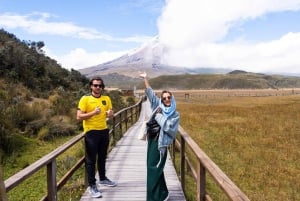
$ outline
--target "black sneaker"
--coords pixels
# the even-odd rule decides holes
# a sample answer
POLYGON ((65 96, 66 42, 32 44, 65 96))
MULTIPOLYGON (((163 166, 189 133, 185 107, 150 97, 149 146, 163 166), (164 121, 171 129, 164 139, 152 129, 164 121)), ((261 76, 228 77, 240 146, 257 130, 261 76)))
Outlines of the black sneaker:
POLYGON ((107 178, 104 180, 100 180, 100 182, 99 183, 103 185, 111 187, 114 187, 118 184, 116 182, 112 181, 107 178))

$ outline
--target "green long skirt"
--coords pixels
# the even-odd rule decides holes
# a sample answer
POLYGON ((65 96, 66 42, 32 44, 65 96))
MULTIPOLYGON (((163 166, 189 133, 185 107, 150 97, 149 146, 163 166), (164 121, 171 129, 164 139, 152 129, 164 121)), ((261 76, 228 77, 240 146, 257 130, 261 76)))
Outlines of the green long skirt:
POLYGON ((163 201, 168 195, 168 191, 165 179, 163 170, 165 165, 167 156, 167 151, 162 157, 159 166, 157 167, 158 162, 159 164, 160 157, 160 153, 158 150, 158 143, 156 139, 152 139, 148 139, 147 158, 147 201, 163 201))

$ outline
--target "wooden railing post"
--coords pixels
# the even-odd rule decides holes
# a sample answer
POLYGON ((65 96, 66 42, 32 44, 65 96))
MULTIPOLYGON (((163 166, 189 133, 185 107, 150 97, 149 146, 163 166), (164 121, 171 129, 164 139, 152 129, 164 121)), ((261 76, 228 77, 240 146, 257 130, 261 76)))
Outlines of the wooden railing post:
POLYGON ((128 128, 128 113, 126 109, 125 111, 125 130, 129 129, 128 128))
POLYGON ((185 191, 185 160, 186 162, 185 155, 186 152, 185 147, 185 141, 183 136, 181 136, 180 145, 181 149, 180 150, 180 169, 181 185, 183 190, 185 191))
POLYGON ((205 201, 206 189, 206 179, 205 168, 202 164, 200 160, 201 159, 198 159, 197 174, 197 201, 205 201))
POLYGON ((57 199, 57 194, 56 177, 56 159, 53 159, 47 166, 47 182, 48 196, 48 201, 56 201, 57 199))
POLYGON ((132 111, 133 108, 131 106, 130 111, 130 118, 131 122, 130 120, 131 126, 133 123, 133 109, 132 111))
POLYGON ((141 108, 141 104, 143 102, 139 102, 141 103, 136 106, 136 118, 137 120, 140 114, 141 108))
POLYGON ((2 168, 0 165, 0 201, 6 201, 8 200, 7 197, 5 188, 3 176, 2 168))
MULTIPOLYGON (((115 139, 116 135, 116 131, 115 133, 116 129, 116 118, 117 117, 113 116, 112 121, 112 129, 113 127, 112 132, 112 136, 114 141, 115 141, 116 137, 115 139)), ((112 143, 114 144, 114 142, 112 143)))
POLYGON ((176 160, 175 161, 176 154, 175 156, 176 152, 176 140, 174 140, 172 145, 171 148, 171 153, 173 164, 175 164, 176 160))
POLYGON ((122 130, 122 113, 120 113, 120 118, 119 123, 120 131, 121 135, 123 133, 122 130))

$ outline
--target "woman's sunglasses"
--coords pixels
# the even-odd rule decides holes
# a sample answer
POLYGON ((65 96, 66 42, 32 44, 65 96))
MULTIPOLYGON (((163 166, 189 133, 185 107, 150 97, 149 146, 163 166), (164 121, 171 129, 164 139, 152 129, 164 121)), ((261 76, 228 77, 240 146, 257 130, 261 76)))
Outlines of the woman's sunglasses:
POLYGON ((166 96, 168 97, 164 97, 162 98, 164 101, 168 99, 169 100, 171 100, 172 97, 170 96, 166 96))

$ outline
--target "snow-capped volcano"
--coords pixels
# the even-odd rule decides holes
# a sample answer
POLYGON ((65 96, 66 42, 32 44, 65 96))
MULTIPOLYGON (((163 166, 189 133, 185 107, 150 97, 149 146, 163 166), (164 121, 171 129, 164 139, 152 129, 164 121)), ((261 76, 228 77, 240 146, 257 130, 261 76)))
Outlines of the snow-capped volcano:
POLYGON ((130 51, 126 54, 116 59, 109 62, 104 63, 103 65, 110 64, 108 63, 112 63, 115 65, 139 64, 146 64, 144 63, 150 64, 154 64, 159 65, 161 60, 161 56, 164 54, 165 48, 161 43, 159 43, 158 39, 155 38, 155 40, 149 42, 144 44, 140 47, 132 50, 130 51))
MULTIPOLYGON (((132 50, 120 57, 108 62, 94 66, 85 68, 77 70, 88 77, 99 75, 104 75, 114 73, 119 73, 117 74, 128 76, 133 78, 138 77, 139 73, 144 71, 148 73, 149 77, 156 77, 161 75, 165 75, 195 73, 202 73, 207 72, 208 69, 198 68, 189 68, 174 66, 168 66, 163 60, 164 55, 168 53, 168 48, 161 43, 160 42, 158 37, 156 37, 151 41, 144 44, 140 47, 132 50)), ((209 69, 216 72, 221 69, 209 69)), ((229 72, 223 70, 223 72, 229 72)))

